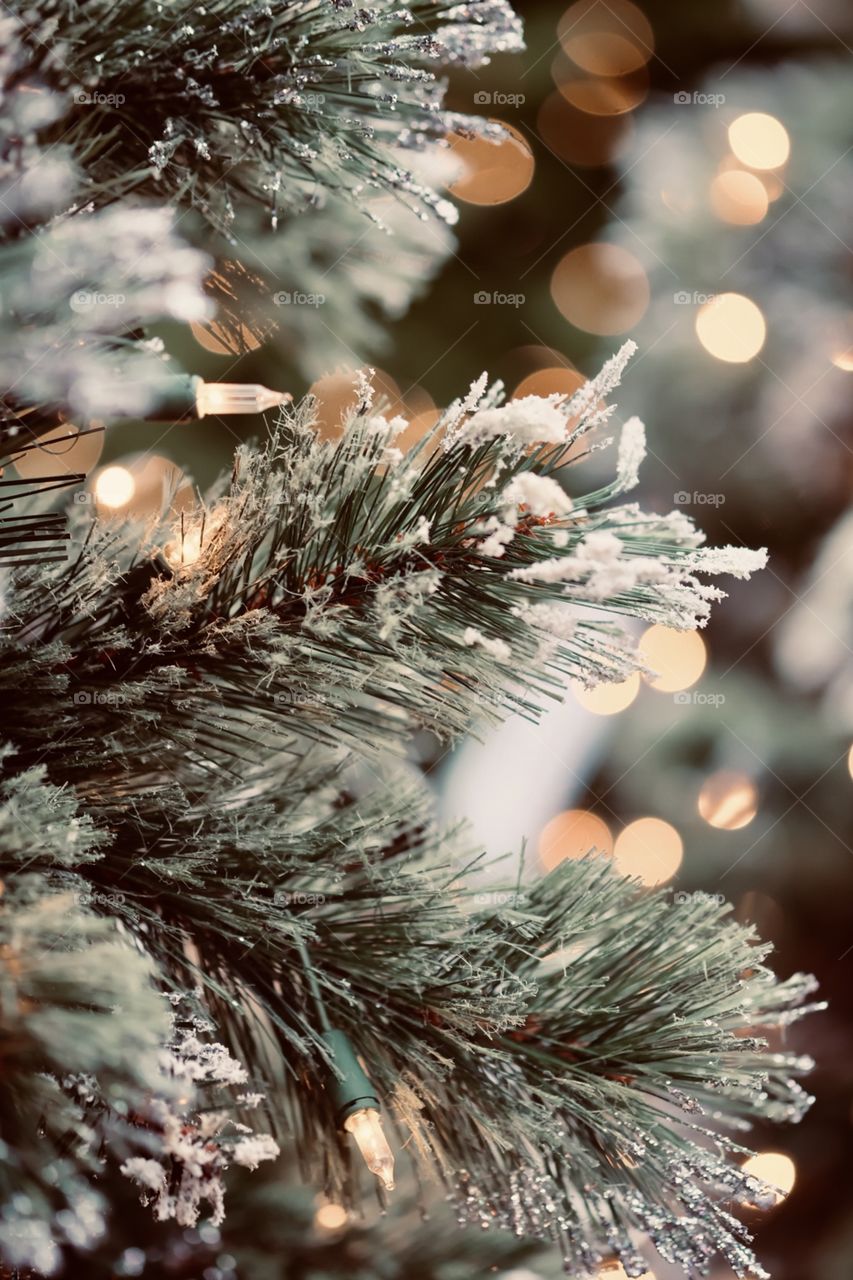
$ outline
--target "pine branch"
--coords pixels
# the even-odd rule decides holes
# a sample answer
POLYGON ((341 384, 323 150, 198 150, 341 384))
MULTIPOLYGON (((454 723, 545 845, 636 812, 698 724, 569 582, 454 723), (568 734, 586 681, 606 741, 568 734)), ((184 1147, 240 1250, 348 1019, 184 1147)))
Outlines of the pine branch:
POLYGON ((236 776, 273 751, 298 752, 305 739, 364 751, 396 749, 409 728, 422 723, 446 737, 513 708, 535 717, 545 698, 562 696, 567 675, 587 683, 624 677, 640 663, 620 619, 633 616, 677 626, 701 626, 719 592, 696 576, 723 571, 743 576, 764 562, 760 552, 701 549, 701 536, 680 512, 658 517, 614 502, 635 479, 642 443, 633 423, 626 431, 614 482, 570 503, 558 482, 581 435, 610 416, 598 404, 619 379, 617 362, 567 404, 534 397, 499 408, 480 388, 444 416, 433 435, 404 457, 392 444, 401 423, 383 419, 364 387, 336 442, 321 442, 311 428, 312 404, 284 418, 264 449, 244 448, 238 454, 229 489, 175 527, 154 528, 140 551, 141 529, 121 522, 80 528, 84 542, 72 564, 49 575, 21 573, 11 600, 4 701, 21 764, 45 751, 41 722, 23 688, 46 700, 59 733, 47 757, 64 778, 92 793, 175 780, 191 791, 204 786, 212 763, 236 776), (566 418, 582 420, 567 436, 566 418))
MULTIPOLYGON (((105 1139, 121 1144, 126 1112, 160 1081, 158 1054, 166 1028, 165 1009, 151 986, 152 964, 118 935, 114 921, 97 917, 91 910, 91 888, 81 879, 74 880, 75 888, 59 894, 40 876, 17 874, 0 900, 0 1053, 3 1081, 0 1121, 3 1139, 0 1145, 0 1254, 10 1266, 34 1267, 48 1275, 58 1267, 64 1245, 92 1245, 104 1231, 105 1198, 91 1182, 98 1168, 97 1150, 105 1139), (108 1105, 106 1114, 91 1114, 88 1101, 92 1076, 97 1076, 99 1093, 108 1105)), ((10 814, 6 803, 0 809, 4 833, 19 825, 23 841, 32 831, 35 812, 10 814)), ((49 816, 44 830, 60 837, 55 812, 49 816)), ((42 813, 47 817, 54 805, 50 796, 42 813)))
POLYGON ((314 772, 305 761, 303 774, 286 777, 277 803, 245 807, 227 793, 207 809, 190 810, 176 794, 167 831, 153 826, 162 801, 156 793, 100 815, 113 838, 107 857, 80 867, 95 903, 105 903, 153 954, 177 988, 202 981, 214 1020, 256 1075, 279 1081, 270 1095, 270 1120, 280 1141, 296 1148, 306 1177, 338 1201, 358 1203, 358 1184, 347 1147, 338 1143, 327 1090, 330 1066, 310 986, 317 982, 331 1024, 350 1033, 394 1117, 397 1144, 432 1178, 442 1177, 465 1215, 557 1242, 577 1270, 615 1249, 629 1270, 637 1263, 631 1233, 648 1231, 661 1253, 694 1275, 718 1249, 737 1267, 752 1265, 743 1229, 717 1204, 716 1195, 753 1201, 769 1193, 731 1160, 746 1150, 735 1140, 750 1119, 796 1120, 810 1102, 792 1077, 809 1069, 809 1060, 772 1052, 746 1028, 787 1023, 799 1015, 812 984, 801 977, 779 987, 763 963, 766 951, 711 898, 673 904, 665 893, 644 893, 615 873, 604 859, 564 864, 543 881, 495 890, 496 910, 475 910, 471 876, 459 872, 460 856, 434 832, 423 788, 400 776, 367 790, 354 778, 314 772), (306 944, 311 956, 312 984, 303 963, 306 944))
POLYGON ((187 0, 167 8, 131 0, 83 6, 55 0, 41 5, 35 24, 23 8, 19 34, 50 90, 63 97, 63 112, 52 128, 78 158, 86 174, 86 197, 98 204, 132 195, 177 200, 196 209, 215 229, 229 236, 241 205, 257 201, 272 213, 307 207, 318 187, 361 201, 364 190, 393 190, 415 206, 447 211, 448 205, 406 171, 406 153, 445 136, 454 121, 441 110, 436 68, 450 64, 479 65, 493 52, 520 49, 520 23, 503 0, 477 0, 463 7, 434 0, 417 0, 407 9, 385 0, 365 10, 350 4, 308 2, 247 6, 232 0, 216 0, 201 10, 187 0))

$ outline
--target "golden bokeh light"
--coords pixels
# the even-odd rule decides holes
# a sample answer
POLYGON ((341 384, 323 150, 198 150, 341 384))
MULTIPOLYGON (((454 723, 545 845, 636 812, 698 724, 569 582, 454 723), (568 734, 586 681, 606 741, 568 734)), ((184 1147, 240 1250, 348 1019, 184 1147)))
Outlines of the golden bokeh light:
POLYGON ((722 220, 734 225, 754 225, 762 221, 768 211, 769 199, 767 190, 761 179, 754 174, 742 169, 727 169, 717 175, 711 184, 710 193, 711 206, 715 214, 722 220))
POLYGON ((627 825, 616 839, 613 852, 614 861, 617 868, 623 875, 639 878, 645 885, 652 886, 666 883, 676 874, 683 860, 683 843, 677 830, 667 822, 654 817, 644 817, 636 820, 627 825))
POLYGON ((785 164, 790 154, 790 139, 784 125, 772 115, 759 112, 749 112, 740 116, 729 125, 728 134, 729 144, 733 153, 742 164, 756 170, 776 170, 785 164))
POLYGON ((742 1166, 744 1172, 769 1184, 778 1191, 774 1202, 778 1204, 789 1195, 796 1182, 796 1166, 791 1157, 784 1153, 770 1151, 756 1154, 748 1158, 742 1166))
POLYGON ((154 454, 142 454, 126 460, 125 464, 108 466, 96 475, 92 486, 97 507, 102 512, 112 511, 139 517, 164 514, 168 511, 175 513, 188 510, 195 503, 192 486, 180 468, 168 458, 154 454))
POLYGON ((561 812, 549 821, 541 832, 538 845, 539 858, 545 870, 551 870, 564 860, 581 858, 594 849, 600 852, 610 854, 613 847, 612 836, 606 823, 596 815, 586 810, 576 809, 561 812))
POLYGON ((621 712, 634 702, 640 687, 640 674, 634 671, 626 680, 619 682, 602 683, 588 690, 578 683, 573 682, 574 695, 578 703, 587 710, 599 715, 612 715, 621 712))
POLYGON ((676 692, 690 688, 701 676, 707 661, 706 645, 698 631, 681 631, 657 624, 647 629, 641 639, 639 647, 649 665, 657 674, 646 679, 652 687, 663 692, 676 692))
POLYGON ((678 180, 674 178, 670 185, 660 190, 660 199, 665 208, 680 217, 691 213, 695 210, 697 203, 695 192, 693 188, 686 184, 679 186, 674 184, 678 180))
POLYGON ((349 1220, 349 1213, 343 1206, 332 1203, 327 1203, 320 1206, 315 1215, 315 1225, 317 1229, 327 1232, 336 1232, 342 1230, 347 1224, 349 1220))
MULTIPOLYGON (((322 376, 309 387, 309 393, 317 400, 317 419, 314 428, 322 439, 333 439, 341 435, 344 413, 357 403, 359 372, 365 373, 367 369, 343 368, 322 376)), ((401 390, 395 380, 381 369, 374 369, 370 375, 370 382, 375 392, 378 413, 385 417, 392 417, 403 412, 403 403, 401 390)))
POLYGON ((837 368, 846 372, 853 372, 853 346, 836 352, 832 357, 832 364, 837 368))
POLYGON ((15 460, 15 469, 22 478, 30 480, 49 475, 54 476, 87 475, 98 463, 103 449, 105 434, 103 428, 81 429, 69 423, 60 423, 53 428, 39 434, 35 447, 29 448, 15 460))
MULTIPOLYGON (((597 1280, 629 1280, 626 1272, 620 1263, 614 1261, 603 1264, 597 1273, 597 1280)), ((634 1280, 655 1280, 655 1274, 651 1271, 645 1271, 634 1280)), ((634 1162, 626 1158, 622 1161, 628 1167, 635 1167, 634 1162)))
POLYGON ((516 386, 511 398, 516 399, 532 395, 544 397, 554 394, 571 396, 588 380, 575 369, 564 366, 540 368, 525 376, 516 386))
POLYGON ((568 321, 585 332, 606 336, 621 334, 634 327, 646 312, 650 298, 649 282, 643 266, 633 254, 621 246, 604 242, 593 242, 578 247, 568 252, 557 265, 552 275, 551 290, 555 304, 568 321))
POLYGON ((769 202, 772 203, 779 199, 786 190, 785 184, 780 175, 771 171, 763 171, 755 175, 760 178, 767 194, 769 202))
POLYGON ((418 384, 414 384, 405 390, 404 397, 406 409, 413 416, 427 413, 436 409, 435 401, 429 392, 423 387, 418 384))
POLYGON ((206 323, 192 322, 189 327, 194 337, 201 347, 212 354, 227 356, 247 353, 261 346, 261 337, 246 324, 228 325, 216 321, 206 323))
POLYGON ((120 465, 106 466, 97 476, 94 485, 94 493, 98 507, 109 511, 118 511, 127 507, 136 492, 136 482, 130 470, 120 465))
POLYGON ((847 758, 847 763, 848 771, 853 779, 853 746, 850 747, 847 758))
POLYGON ((576 65, 596 75, 617 76, 636 70, 648 62, 654 51, 654 35, 651 25, 643 12, 629 0, 578 0, 567 9, 558 22, 557 31, 561 46, 576 65))
POLYGON ((649 75, 645 66, 629 74, 609 76, 596 76, 579 71, 559 52, 552 65, 552 76, 561 95, 574 107, 588 115, 599 116, 621 115, 637 108, 647 98, 649 87, 649 75))
POLYGON ((591 115, 572 105, 559 91, 555 90, 543 100, 537 116, 537 130, 544 144, 556 155, 574 167, 595 168, 614 163, 629 148, 633 134, 633 125, 630 113, 614 115, 591 115))
POLYGON ((713 827, 724 830, 737 830, 749 824, 756 815, 758 807, 758 793, 752 779, 746 774, 728 770, 721 770, 707 778, 700 791, 698 801, 698 810, 701 817, 713 827))
MULTIPOLYGON (((553 394, 570 397, 587 382, 586 377, 573 368, 562 365, 538 369, 526 375, 516 386, 510 399, 520 399, 533 394, 545 398, 553 394)), ((584 439, 578 439, 572 445, 565 459, 570 460, 584 453, 589 446, 584 439)), ((577 424, 578 418, 566 414, 566 431, 571 431, 577 424)))
POLYGON ((502 125, 508 136, 497 144, 480 137, 465 137, 454 133, 448 137, 451 149, 464 166, 464 175, 450 185, 449 191, 457 198, 476 205, 496 205, 512 200, 525 191, 532 181, 535 165, 533 154, 526 140, 518 130, 502 121, 493 121, 502 125))
MULTIPOLYGON (((392 447, 398 449, 405 454, 423 439, 433 428, 441 416, 442 411, 437 408, 430 408, 412 416, 406 428, 394 439, 392 447)), ((438 445, 444 434, 443 429, 425 448, 430 452, 438 445)))
POLYGON ((701 307, 697 315, 695 325, 697 335, 702 346, 714 357, 728 363, 745 363, 754 358, 762 349, 766 336, 766 324, 761 309, 750 299, 738 293, 723 293, 716 296, 701 307))

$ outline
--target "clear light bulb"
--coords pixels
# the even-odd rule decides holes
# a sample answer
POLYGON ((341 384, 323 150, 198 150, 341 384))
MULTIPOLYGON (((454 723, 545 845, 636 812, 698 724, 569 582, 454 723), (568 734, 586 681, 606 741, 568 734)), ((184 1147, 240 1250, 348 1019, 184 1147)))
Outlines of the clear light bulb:
POLYGON ((353 1136, 369 1170, 377 1176, 386 1191, 394 1190, 394 1158, 381 1124, 379 1112, 373 1108, 363 1108, 354 1112, 345 1119, 343 1127, 353 1136))
POLYGON ((289 393, 276 392, 260 384, 254 384, 206 382, 200 379, 196 385, 196 410, 199 418, 212 415, 256 414, 277 406, 292 399, 289 393))
POLYGON ((193 565, 199 560, 202 550, 202 528, 196 527, 182 532, 181 537, 167 543, 164 548, 164 555, 171 568, 176 569, 193 565))

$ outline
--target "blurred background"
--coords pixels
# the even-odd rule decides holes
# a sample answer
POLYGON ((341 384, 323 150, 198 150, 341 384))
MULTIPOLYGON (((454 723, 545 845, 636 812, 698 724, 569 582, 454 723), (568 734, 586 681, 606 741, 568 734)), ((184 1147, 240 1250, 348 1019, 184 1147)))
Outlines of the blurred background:
MULTIPOLYGON (((526 21, 528 52, 450 81, 450 106, 503 122, 508 136, 500 146, 459 136, 426 163, 442 174, 461 211, 454 233, 384 204, 392 239, 357 213, 332 208, 292 220, 284 230, 272 294, 253 288, 251 234, 237 246, 243 266, 219 260, 210 290, 245 297, 246 324, 161 330, 167 350, 185 367, 210 379, 255 381, 320 399, 322 429, 332 431, 357 367, 369 361, 390 409, 407 417, 411 444, 484 368, 514 395, 572 390, 630 335, 640 346, 619 396, 621 418, 638 412, 647 423, 650 449, 639 496, 652 510, 684 509, 718 542, 768 546, 771 566, 752 583, 737 585, 701 635, 650 628, 641 639, 657 678, 573 693, 536 731, 519 719, 450 753, 432 740, 415 744, 448 821, 464 814, 494 854, 526 845, 530 873, 596 845, 645 882, 722 895, 775 946, 778 972, 814 971, 831 1009, 787 1033, 796 1048, 814 1055, 816 1106, 800 1128, 757 1134, 758 1172, 787 1191, 775 1208, 749 1214, 763 1263, 777 1280, 848 1280, 853 1271, 853 1220, 848 1163, 853 1155, 853 656, 850 643, 853 602, 853 326, 850 197, 853 172, 853 9, 847 0, 718 0, 712 5, 670 0, 517 3, 526 21)), ((208 419, 168 431, 128 424, 78 442, 69 470, 88 469, 99 506, 142 511, 159 502, 165 477, 187 495, 229 465, 236 442, 262 424, 208 419)), ((613 466, 606 451, 576 469, 578 493, 613 466)))

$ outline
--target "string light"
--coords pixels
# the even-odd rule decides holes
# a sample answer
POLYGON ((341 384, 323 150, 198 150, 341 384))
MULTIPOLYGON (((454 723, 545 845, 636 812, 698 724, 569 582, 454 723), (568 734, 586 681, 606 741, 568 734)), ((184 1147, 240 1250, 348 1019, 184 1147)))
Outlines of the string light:
MULTIPOLYGON (((330 1074, 328 1086, 335 1107, 338 1122, 344 1130, 351 1134, 368 1168, 378 1179, 386 1192, 394 1189, 394 1157, 382 1127, 377 1094, 359 1059, 347 1034, 341 1030, 328 1027, 322 1031, 322 1039, 333 1056, 334 1074, 330 1074)), ((311 984, 316 991, 316 980, 311 984)))
POLYGON ((327 1073, 326 1088, 335 1113, 336 1123, 353 1137, 368 1168, 378 1179, 386 1192, 394 1189, 394 1157, 381 1125, 378 1095, 347 1033, 331 1025, 318 979, 306 943, 297 937, 296 944, 303 966, 303 976, 314 1005, 321 1028, 320 1036, 331 1060, 327 1073))
POLYGON ((732 771, 722 770, 708 777, 702 787, 698 799, 698 810, 701 817, 713 827, 725 830, 737 830, 749 824, 757 814, 758 802, 757 789, 748 775, 732 771))
POLYGON ((766 325, 762 312, 752 300, 738 293, 724 293, 717 296, 700 308, 696 320, 696 333, 703 347, 716 358, 728 363, 745 363, 754 358, 763 347, 766 335, 766 325))
POLYGON ((261 413, 289 401, 292 397, 287 393, 279 393, 260 384, 252 384, 207 382, 198 378, 195 390, 195 405, 198 418, 214 415, 226 416, 261 413))
POLYGON ((790 140, 786 129, 778 119, 766 113, 750 112, 739 116, 728 128, 729 145, 736 158, 751 169, 774 170, 784 165, 790 155, 790 140))
POLYGON ((206 511, 199 519, 195 519, 192 524, 187 524, 182 512, 180 523, 180 533, 175 539, 166 543, 163 549, 164 556, 171 568, 175 570, 192 566, 200 559, 203 547, 208 543, 213 534, 222 527, 224 517, 221 511, 210 516, 206 511))
POLYGON ((343 1126, 353 1137, 369 1170, 378 1178, 386 1191, 394 1190, 394 1158, 383 1130, 378 1110, 372 1106, 353 1111, 345 1120, 343 1126))
POLYGON ((243 383, 207 382, 199 376, 185 375, 169 379, 158 391, 156 403, 146 416, 147 421, 173 422, 188 418, 202 419, 210 415, 226 416, 262 413, 291 400, 291 394, 274 391, 261 384, 243 383))

